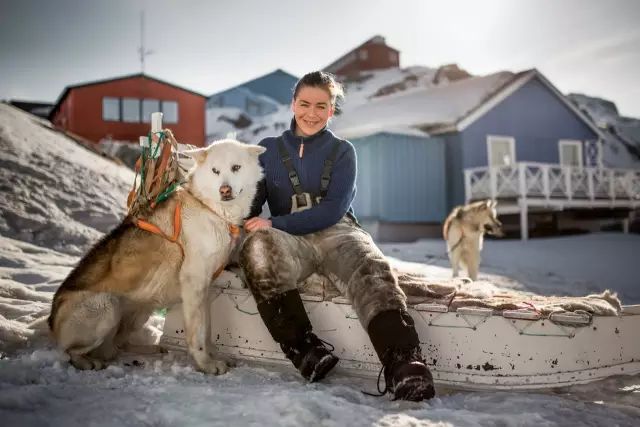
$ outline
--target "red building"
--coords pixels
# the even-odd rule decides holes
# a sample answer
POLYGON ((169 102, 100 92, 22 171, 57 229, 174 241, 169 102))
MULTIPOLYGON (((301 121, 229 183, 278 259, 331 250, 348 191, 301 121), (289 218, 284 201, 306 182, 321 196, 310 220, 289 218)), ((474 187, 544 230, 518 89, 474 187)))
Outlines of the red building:
POLYGON ((339 76, 347 76, 354 75, 362 71, 399 67, 399 51, 386 45, 384 37, 378 35, 373 37, 354 49, 342 56, 331 64, 324 68, 324 71, 330 72, 339 76))
POLYGON ((199 146, 205 146, 205 108, 206 96, 143 74, 136 74, 66 87, 48 116, 55 126, 78 135, 96 143, 103 139, 124 140, 138 143, 139 136, 148 134, 150 127, 150 114, 159 111, 163 112, 163 126, 171 128, 179 142, 199 146))

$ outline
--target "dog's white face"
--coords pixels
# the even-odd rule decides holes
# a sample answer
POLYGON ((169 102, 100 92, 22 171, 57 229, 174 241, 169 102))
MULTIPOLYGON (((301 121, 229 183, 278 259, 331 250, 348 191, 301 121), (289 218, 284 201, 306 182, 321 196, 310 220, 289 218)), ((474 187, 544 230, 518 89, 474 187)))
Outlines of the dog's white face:
POLYGON ((237 198, 242 197, 245 201, 249 197, 251 202, 255 194, 256 185, 264 176, 257 157, 266 150, 262 146, 245 144, 234 140, 226 139, 215 142, 206 148, 192 151, 186 153, 195 159, 196 165, 190 174, 195 188, 205 197, 218 203, 227 204, 237 203, 237 198))

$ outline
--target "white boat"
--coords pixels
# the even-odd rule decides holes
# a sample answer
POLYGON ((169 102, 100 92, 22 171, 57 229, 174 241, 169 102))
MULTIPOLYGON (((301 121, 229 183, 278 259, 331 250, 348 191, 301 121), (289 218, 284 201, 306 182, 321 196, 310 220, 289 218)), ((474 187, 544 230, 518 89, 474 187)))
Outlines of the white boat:
MULTIPOLYGON (((585 383, 616 375, 640 374, 640 305, 624 306, 620 316, 597 316, 584 313, 557 313, 545 318, 535 310, 508 310, 498 313, 489 308, 461 307, 451 312, 445 304, 420 304, 410 307, 421 342, 423 353, 437 385, 467 389, 504 390, 553 388, 585 383)), ((228 357, 269 364, 282 364, 294 368, 271 337, 258 314, 254 299, 235 273, 225 270, 212 286, 210 294, 211 316, 211 339, 220 354, 228 357)), ((337 370, 350 375, 376 378, 381 366, 366 334, 347 299, 338 297, 326 302, 321 296, 303 294, 302 298, 315 332, 319 337, 335 346, 335 353, 340 359, 337 370)), ((181 304, 168 310, 160 345, 169 350, 186 350, 181 304)))

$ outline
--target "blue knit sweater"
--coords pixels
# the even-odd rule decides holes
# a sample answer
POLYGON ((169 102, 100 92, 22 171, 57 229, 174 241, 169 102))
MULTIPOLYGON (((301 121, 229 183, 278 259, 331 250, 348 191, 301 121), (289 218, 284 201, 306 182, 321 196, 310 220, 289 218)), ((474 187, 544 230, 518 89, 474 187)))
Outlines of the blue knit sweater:
POLYGON ((325 128, 316 134, 309 137, 296 136, 293 130, 296 123, 292 120, 292 128, 282 134, 283 140, 300 180, 303 191, 308 192, 313 196, 320 196, 320 182, 325 160, 330 154, 335 142, 339 143, 339 149, 331 173, 327 194, 319 204, 301 212, 291 213, 291 198, 294 192, 287 170, 282 161, 278 148, 277 137, 267 137, 258 144, 268 149, 260 156, 260 162, 265 174, 265 179, 259 184, 250 217, 259 215, 266 200, 272 215, 271 219, 273 227, 298 236, 322 230, 336 224, 348 212, 353 215, 351 204, 356 192, 356 156, 354 147, 350 142, 338 138, 329 130, 325 128), (299 157, 300 144, 304 144, 303 157, 299 157))

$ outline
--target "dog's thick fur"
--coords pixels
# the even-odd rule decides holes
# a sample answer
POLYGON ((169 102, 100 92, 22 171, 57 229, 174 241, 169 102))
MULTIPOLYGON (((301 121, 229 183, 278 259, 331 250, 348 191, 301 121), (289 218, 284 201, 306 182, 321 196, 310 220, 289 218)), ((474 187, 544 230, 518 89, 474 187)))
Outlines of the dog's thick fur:
POLYGON ((443 236, 447 244, 447 249, 453 272, 453 277, 458 277, 461 265, 466 266, 470 278, 475 281, 478 275, 480 260, 480 254, 483 244, 483 239, 485 232, 499 237, 503 236, 502 225, 498 219, 496 209, 497 201, 485 200, 454 208, 445 221, 443 228, 443 236))
MULTIPOLYGON (((215 359, 209 336, 209 311, 206 294, 213 274, 227 262, 233 245, 228 224, 239 225, 249 213, 258 182, 264 176, 257 159, 265 148, 224 139, 204 149, 189 152, 196 164, 187 177, 187 182, 166 201, 157 206, 146 220, 158 226, 168 237, 173 234, 175 206, 180 202, 182 210, 182 228, 179 240, 184 248, 184 258, 179 244, 138 228, 129 217, 96 244, 83 258, 61 285, 55 294, 49 319, 49 327, 59 348, 69 354, 71 362, 78 369, 99 369, 116 356, 119 349, 126 348, 129 335, 144 324, 154 309, 167 306, 182 300, 185 318, 186 338, 189 350, 199 370, 215 374, 224 373, 228 368, 225 361, 215 359)), ((146 349, 138 348, 131 351, 142 351, 146 349)))

